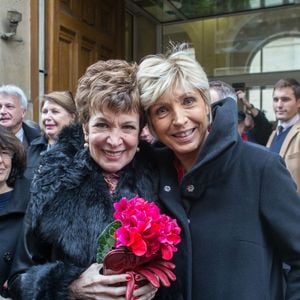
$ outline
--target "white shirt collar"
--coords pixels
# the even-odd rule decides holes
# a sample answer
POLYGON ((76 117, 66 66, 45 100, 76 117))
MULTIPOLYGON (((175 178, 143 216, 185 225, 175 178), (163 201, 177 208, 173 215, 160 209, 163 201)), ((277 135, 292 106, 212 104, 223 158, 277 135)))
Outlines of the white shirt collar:
POLYGON ((17 133, 15 135, 22 143, 23 141, 24 135, 24 131, 22 127, 21 127, 17 133))
POLYGON ((278 126, 282 126, 283 127, 283 131, 284 131, 288 128, 292 126, 298 122, 299 119, 300 121, 300 115, 298 112, 294 117, 289 120, 285 122, 279 120, 278 122, 278 126))

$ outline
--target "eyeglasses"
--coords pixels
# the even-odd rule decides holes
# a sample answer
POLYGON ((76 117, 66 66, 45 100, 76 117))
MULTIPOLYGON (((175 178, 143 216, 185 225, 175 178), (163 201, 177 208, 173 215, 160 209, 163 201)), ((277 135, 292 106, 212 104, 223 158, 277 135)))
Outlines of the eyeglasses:
POLYGON ((13 153, 11 151, 7 150, 0 150, 0 155, 3 160, 8 160, 12 158, 13 157, 13 153))

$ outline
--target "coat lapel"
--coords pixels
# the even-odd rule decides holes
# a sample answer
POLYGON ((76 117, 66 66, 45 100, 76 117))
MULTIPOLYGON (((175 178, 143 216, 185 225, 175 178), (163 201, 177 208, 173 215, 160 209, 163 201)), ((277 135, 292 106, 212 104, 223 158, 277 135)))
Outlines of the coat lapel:
POLYGON ((280 150, 280 156, 285 157, 287 151, 290 143, 291 141, 294 137, 300 130, 300 119, 291 129, 285 139, 280 150))

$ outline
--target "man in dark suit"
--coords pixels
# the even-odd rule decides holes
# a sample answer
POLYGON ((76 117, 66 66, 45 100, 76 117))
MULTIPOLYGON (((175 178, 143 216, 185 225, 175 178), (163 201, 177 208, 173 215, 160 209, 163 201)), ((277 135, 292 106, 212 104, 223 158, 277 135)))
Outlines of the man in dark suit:
POLYGON ((13 132, 16 136, 23 144, 26 150, 32 140, 41 135, 39 126, 34 126, 30 123, 24 121, 28 103, 27 99, 23 91, 18 87, 14 85, 4 85, 0 87, 0 124, 6 127, 13 132))

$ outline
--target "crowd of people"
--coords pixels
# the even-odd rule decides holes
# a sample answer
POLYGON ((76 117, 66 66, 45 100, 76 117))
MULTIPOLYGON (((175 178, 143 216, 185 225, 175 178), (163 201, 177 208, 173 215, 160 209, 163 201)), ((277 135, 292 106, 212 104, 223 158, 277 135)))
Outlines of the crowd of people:
POLYGON ((25 120, 27 99, 23 91, 15 85, 0 86, 0 257, 0 299, 49 300, 57 299, 195 300, 300 299, 300 132, 300 84, 294 79, 281 79, 274 85, 273 102, 276 124, 270 124, 262 111, 252 105, 246 98, 245 91, 235 91, 231 85, 221 81, 209 81, 200 64, 187 53, 187 45, 178 45, 167 55, 148 55, 138 64, 116 59, 96 62, 90 66, 79 80, 75 95, 68 91, 53 91, 43 96, 40 109, 41 125, 25 120), (134 286, 133 298, 129 299, 126 292, 129 276, 126 272, 110 275, 103 275, 101 263, 96 263, 97 237, 113 220, 114 204, 123 197, 130 199, 137 195, 156 203, 164 213, 176 219, 181 229, 181 241, 173 258, 175 278, 169 287, 157 287, 143 277, 140 285, 134 286))

